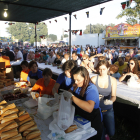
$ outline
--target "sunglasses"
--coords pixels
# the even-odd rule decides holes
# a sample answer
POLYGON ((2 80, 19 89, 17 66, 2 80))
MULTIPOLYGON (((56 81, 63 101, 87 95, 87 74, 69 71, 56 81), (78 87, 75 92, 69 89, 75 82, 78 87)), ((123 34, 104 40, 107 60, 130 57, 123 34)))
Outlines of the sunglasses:
POLYGON ((82 60, 87 60, 85 59, 84 59, 82 60))
POLYGON ((134 63, 128 63, 129 65, 131 65, 129 64, 134 65, 134 63))

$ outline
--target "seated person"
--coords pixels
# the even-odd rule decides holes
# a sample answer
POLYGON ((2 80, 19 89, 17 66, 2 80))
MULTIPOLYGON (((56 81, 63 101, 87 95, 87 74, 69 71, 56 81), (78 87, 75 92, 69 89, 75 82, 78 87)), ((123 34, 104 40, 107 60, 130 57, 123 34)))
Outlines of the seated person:
POLYGON ((27 61, 30 61, 35 60, 35 56, 34 51, 33 49, 30 49, 28 54, 27 55, 27 61))
POLYGON ((129 78, 130 80, 131 76, 133 76, 137 78, 138 80, 139 78, 139 71, 138 60, 134 57, 130 59, 126 68, 126 69, 123 70, 123 74, 122 75, 119 79, 120 83, 122 81, 126 81, 127 82, 129 78))
POLYGON ((40 53, 39 63, 43 63, 43 52, 40 53))
POLYGON ((81 63, 81 61, 76 52, 77 51, 73 51, 72 54, 72 59, 76 62, 79 67, 81 63))
POLYGON ((119 67, 116 65, 110 65, 110 75, 115 78, 118 79, 121 77, 120 73, 118 71, 119 67))
POLYGON ((60 89, 69 90, 72 86, 74 82, 73 78, 71 76, 71 71, 75 68, 76 68, 77 65, 76 65, 75 61, 71 60, 69 60, 65 62, 62 67, 63 73, 61 73, 58 77, 56 82, 53 88, 53 94, 57 93, 58 89, 60 89))
POLYGON ((21 65, 22 69, 21 73, 20 74, 20 81, 27 82, 27 80, 28 74, 30 70, 28 68, 28 62, 26 61, 22 61, 21 65))
POLYGON ((43 78, 42 75, 42 71, 38 69, 38 66, 36 61, 31 61, 29 64, 30 73, 29 71, 27 79, 29 85, 34 86, 34 85, 38 79, 43 78))
POLYGON ((125 62, 127 62, 128 63, 131 57, 129 56, 125 56, 125 62))
POLYGON ((66 53, 64 56, 64 58, 62 60, 61 64, 63 64, 67 61, 69 60, 69 54, 66 53))
POLYGON ((23 59, 26 60, 27 58, 27 52, 24 48, 23 53, 23 59))
POLYGON ((6 52, 4 51, 0 54, 3 56, 0 56, 0 62, 5 62, 5 67, 7 68, 11 67, 10 60, 10 59, 7 55, 6 57, 6 52))
POLYGON ((53 65, 57 65, 57 66, 61 64, 62 58, 58 52, 56 55, 56 57, 54 61, 53 65))
POLYGON ((54 61, 56 57, 53 51, 51 51, 50 54, 49 58, 47 60, 48 63, 50 64, 54 63, 54 61))
POLYGON ((35 53, 35 61, 39 61, 40 55, 38 50, 36 50, 35 53))
POLYGON ((123 70, 126 68, 128 63, 123 61, 125 60, 121 57, 119 57, 117 62, 113 63, 119 67, 119 68, 118 72, 122 75, 123 70))
POLYGON ((56 81, 51 78, 52 77, 52 73, 51 69, 47 68, 44 69, 42 74, 43 78, 37 80, 37 81, 34 86, 33 85, 32 91, 38 91, 40 95, 41 98, 44 94, 50 95, 54 95, 52 93, 52 90, 56 82, 56 81))
POLYGON ((89 61, 89 56, 85 54, 82 56, 83 61, 82 61, 80 66, 82 66, 86 68, 89 73, 91 73, 93 71, 94 67, 93 63, 89 61))
POLYGON ((43 51, 43 62, 47 62, 46 61, 48 58, 49 57, 46 53, 46 51, 43 51))

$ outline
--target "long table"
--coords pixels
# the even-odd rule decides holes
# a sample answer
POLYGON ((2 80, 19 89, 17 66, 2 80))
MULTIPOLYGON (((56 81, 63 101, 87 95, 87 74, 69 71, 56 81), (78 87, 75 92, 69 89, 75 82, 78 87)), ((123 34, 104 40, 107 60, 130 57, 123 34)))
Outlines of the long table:
MULTIPOLYGON (((138 106, 139 108, 140 106, 140 89, 136 89, 128 87, 126 84, 127 83, 121 82, 120 83, 117 79, 117 89, 116 96, 124 100, 126 100, 138 106)), ((51 65, 46 65, 43 63, 38 63, 38 67, 40 70, 44 70, 46 68, 50 68, 52 70, 53 74, 58 76, 59 75, 63 72, 61 69, 57 69, 56 65, 55 67, 51 65)), ((20 65, 21 63, 21 61, 17 61, 15 62, 11 61, 11 65, 13 66, 20 65)), ((90 73, 90 77, 95 76, 97 75, 93 73, 90 73)))

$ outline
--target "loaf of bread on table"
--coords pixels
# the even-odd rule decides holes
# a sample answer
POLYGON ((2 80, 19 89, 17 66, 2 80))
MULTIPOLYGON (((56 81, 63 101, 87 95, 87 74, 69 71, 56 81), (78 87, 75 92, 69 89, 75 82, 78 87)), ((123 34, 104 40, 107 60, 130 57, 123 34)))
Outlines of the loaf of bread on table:
POLYGON ((9 121, 5 123, 1 124, 0 125, 0 130, 2 130, 2 129, 10 124, 16 122, 13 120, 11 121, 9 121))
POLYGON ((16 108, 15 104, 13 103, 11 104, 6 106, 4 109, 0 110, 0 115, 1 115, 5 112, 10 109, 16 108))
POLYGON ((34 121, 30 121, 24 124, 19 127, 19 132, 22 132, 33 126, 35 123, 34 121))
POLYGON ((8 103, 4 100, 0 102, 0 105, 3 105, 8 103))
POLYGON ((65 129, 65 133, 69 133, 77 129, 77 125, 71 125, 66 131, 65 129))
POLYGON ((30 117, 28 113, 24 115, 23 115, 18 118, 19 121, 22 121, 30 117))
POLYGON ((7 105, 0 105, 0 110, 4 109, 7 105))
POLYGON ((19 126, 27 122, 32 120, 32 118, 30 117, 22 121, 18 122, 19 126))
POLYGON ((39 136, 33 139, 31 140, 41 140, 41 137, 39 136))
POLYGON ((14 129, 4 132, 2 132, 1 136, 1 140, 8 140, 6 139, 11 138, 17 135, 18 135, 18 131, 17 128, 14 128, 14 129))
POLYGON ((41 132, 39 130, 35 130, 37 131, 34 131, 30 133, 26 136, 26 140, 29 140, 37 137, 41 135, 41 132))
POLYGON ((10 124, 5 127, 1 130, 0 131, 0 135, 1 137, 1 133, 6 131, 11 130, 18 127, 18 124, 15 122, 14 122, 10 124))
POLYGON ((22 140, 22 137, 20 132, 19 134, 11 138, 7 139, 8 140, 22 140))
POLYGON ((23 115, 28 114, 24 109, 22 112, 21 110, 18 114, 18 116, 19 116, 23 115))
POLYGON ((0 85, 3 85, 3 82, 0 81, 0 85))
POLYGON ((16 114, 12 114, 5 117, 3 119, 1 122, 1 124, 6 123, 7 122, 18 118, 17 114, 15 113, 16 114))
POLYGON ((36 124, 34 125, 23 132, 23 136, 28 136, 26 135, 33 131, 35 130, 39 130, 38 129, 36 124))
POLYGON ((15 113, 17 113, 19 110, 16 108, 8 110, 1 115, 2 118, 5 116, 15 113))
POLYGON ((4 85, 0 85, 0 89, 5 87, 4 86, 4 85))

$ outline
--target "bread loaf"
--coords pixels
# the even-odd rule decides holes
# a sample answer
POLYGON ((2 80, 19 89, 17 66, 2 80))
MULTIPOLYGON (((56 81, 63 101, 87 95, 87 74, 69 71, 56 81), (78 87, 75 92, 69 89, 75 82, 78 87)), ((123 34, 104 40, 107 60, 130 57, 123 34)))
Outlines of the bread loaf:
POLYGON ((37 126, 38 125, 33 125, 33 126, 29 128, 23 132, 23 136, 28 136, 26 135, 33 131, 38 129, 37 126))
POLYGON ((18 115, 18 116, 25 115, 26 111, 24 110, 22 111, 20 111, 18 115))
POLYGON ((8 110, 1 115, 2 118, 5 116, 15 113, 19 112, 18 111, 18 110, 19 109, 16 108, 8 110))
POLYGON ((11 138, 7 139, 8 140, 21 140, 22 138, 21 133, 19 133, 19 134, 11 138))
POLYGON ((15 103, 11 104, 5 107, 4 109, 0 110, 0 115, 1 115, 5 112, 10 109, 16 108, 15 104, 13 104, 15 103))
POLYGON ((6 123, 7 122, 18 118, 17 114, 13 114, 9 115, 3 118, 3 121, 2 119, 1 124, 6 123))
POLYGON ((3 105, 8 103, 4 100, 0 102, 0 105, 3 105))
POLYGON ((31 140, 41 140, 41 137, 39 136, 33 139, 31 140))
POLYGON ((6 106, 7 105, 0 105, 0 110, 4 109, 6 106))
POLYGON ((77 125, 71 125, 66 131, 65 129, 65 133, 69 133, 77 129, 77 125))
POLYGON ((3 82, 0 82, 0 85, 3 85, 3 82))
POLYGON ((37 131, 34 131, 30 133, 26 136, 26 140, 29 140, 37 137, 41 135, 41 132, 39 130, 35 130, 37 131))
POLYGON ((27 115, 23 115, 18 118, 20 122, 21 121, 22 121, 30 117, 29 114, 25 114, 27 115))
POLYGON ((18 124, 15 122, 12 123, 5 127, 1 130, 0 131, 0 135, 1 137, 1 133, 12 129, 18 127, 18 124))
POLYGON ((10 124, 16 122, 13 120, 11 121, 9 121, 3 124, 0 124, 0 130, 4 128, 6 126, 10 124))
POLYGON ((24 124, 19 127, 19 132, 22 132, 26 130, 35 124, 35 122, 34 121, 30 121, 24 124))
POLYGON ((0 85, 0 89, 5 87, 4 86, 4 85, 0 85))
POLYGON ((9 138, 13 138, 11 137, 18 135, 18 131, 17 128, 15 128, 9 131, 3 132, 2 132, 1 136, 1 140, 5 140, 9 138))
POLYGON ((21 125, 33 119, 30 117, 18 123, 20 125, 21 125))

